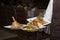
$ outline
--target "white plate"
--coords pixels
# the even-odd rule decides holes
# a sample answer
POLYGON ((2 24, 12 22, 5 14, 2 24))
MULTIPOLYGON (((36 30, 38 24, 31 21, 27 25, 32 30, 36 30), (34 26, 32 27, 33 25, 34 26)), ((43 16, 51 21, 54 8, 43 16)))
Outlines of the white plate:
MULTIPOLYGON (((6 28, 10 29, 11 27, 11 25, 7 25, 9 26, 4 26, 4 28, 6 28)), ((27 25, 23 25, 22 27, 16 29, 21 29, 21 28, 26 26, 27 25)))
MULTIPOLYGON (((27 19, 28 23, 29 22, 34 20, 38 17, 35 17, 27 19)), ((51 23, 52 22, 50 22, 47 20, 43 18, 44 21, 48 23, 46 23, 42 25, 47 25, 51 23)))
POLYGON ((27 19, 28 22, 35 20, 37 17, 35 17, 27 19))
MULTIPOLYGON (((20 29, 26 31, 32 32, 36 31, 41 30, 47 26, 41 25, 40 26, 38 29, 32 30, 24 30, 23 26, 22 28, 13 29, 13 30, 17 30, 20 29)), ((7 26, 4 26, 4 28, 11 29, 11 25, 7 26)), ((24 26, 26 26, 25 24, 24 26)))
MULTIPOLYGON (((40 25, 39 29, 44 28, 47 26, 41 25, 40 25)), ((7 26, 4 26, 4 28, 6 28, 10 29, 11 27, 11 25, 7 26)), ((27 25, 23 25, 23 27, 19 28, 16 29, 24 29, 22 28, 26 26, 27 25)))
MULTIPOLYGON (((41 25, 40 26, 38 29, 28 30, 24 30, 26 31, 32 32, 41 30, 42 32, 42 29, 46 27, 47 26, 41 25)), ((23 30, 25 29, 21 29, 23 30)))
POLYGON ((10 29, 11 28, 10 24, 9 26, 4 26, 4 28, 6 28, 10 29))
POLYGON ((39 29, 45 28, 47 26, 41 25, 40 24, 39 29))

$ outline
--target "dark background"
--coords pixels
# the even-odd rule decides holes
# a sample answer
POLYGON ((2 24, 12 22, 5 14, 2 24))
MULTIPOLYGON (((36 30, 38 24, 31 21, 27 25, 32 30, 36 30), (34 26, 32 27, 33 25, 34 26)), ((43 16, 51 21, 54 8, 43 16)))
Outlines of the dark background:
POLYGON ((54 1, 53 6, 53 15, 51 27, 51 40, 60 40, 60 0, 52 0, 54 1))
POLYGON ((12 16, 14 16, 17 21, 21 23, 27 23, 26 19, 27 17, 27 11, 23 10, 25 9, 20 7, 17 8, 16 6, 18 5, 22 5, 24 7, 25 6, 30 7, 29 3, 30 4, 33 6, 30 8, 34 8, 35 7, 39 9, 46 9, 49 2, 49 0, 0 0, 0 26, 11 25, 11 24, 13 20, 12 21, 12 16), (15 7, 15 11, 14 9, 15 7), (15 14, 15 12, 16 12, 16 13, 15 14))

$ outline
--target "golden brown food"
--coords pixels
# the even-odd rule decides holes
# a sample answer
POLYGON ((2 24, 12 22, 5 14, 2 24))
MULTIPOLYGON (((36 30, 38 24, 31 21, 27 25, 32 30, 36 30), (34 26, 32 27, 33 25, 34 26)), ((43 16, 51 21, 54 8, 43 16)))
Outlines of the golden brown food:
MULTIPOLYGON (((34 20, 27 23, 27 25, 22 29, 25 30, 34 30, 39 28, 40 27, 40 23, 41 24, 47 23, 43 20, 43 18, 39 16, 36 16, 38 17, 34 20)), ((17 22, 13 16, 12 17, 14 22, 12 22, 11 29, 20 28, 22 25, 23 27, 23 25, 17 22)))
POLYGON ((37 19, 36 19, 39 23, 44 24, 46 23, 43 19, 42 17, 38 16, 37 15, 37 19))
POLYGON ((21 25, 17 22, 13 16, 12 17, 14 22, 12 22, 11 29, 20 28, 21 25))
POLYGON ((24 30, 32 30, 34 29, 30 26, 25 26, 24 30))
MULTIPOLYGON (((45 23, 46 23, 43 19, 42 17, 38 16, 36 16, 38 17, 34 20, 27 23, 27 25, 32 27, 32 29, 38 29, 40 26, 41 25, 45 23)), ((28 29, 26 28, 25 28, 26 30, 28 29)))
POLYGON ((11 27, 12 29, 16 28, 20 28, 20 24, 15 21, 15 22, 12 23, 11 27))
POLYGON ((27 25, 31 27, 33 28, 31 29, 38 29, 38 24, 32 21, 33 22, 28 22, 27 25))

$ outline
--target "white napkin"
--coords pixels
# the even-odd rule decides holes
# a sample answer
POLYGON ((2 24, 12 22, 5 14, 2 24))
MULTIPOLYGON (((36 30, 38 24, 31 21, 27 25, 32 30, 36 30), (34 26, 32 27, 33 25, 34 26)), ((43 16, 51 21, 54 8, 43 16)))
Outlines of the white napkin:
POLYGON ((44 16, 44 19, 47 20, 49 21, 47 22, 51 22, 52 16, 53 4, 53 0, 50 0, 50 1, 46 10, 46 12, 44 16))
MULTIPOLYGON (((51 23, 52 15, 53 11, 52 13, 53 7, 53 0, 50 0, 50 1, 47 8, 46 12, 44 16, 44 18, 46 21, 49 20, 47 21, 51 23)), ((50 25, 48 26, 44 29, 45 33, 51 34, 50 33, 50 25)))

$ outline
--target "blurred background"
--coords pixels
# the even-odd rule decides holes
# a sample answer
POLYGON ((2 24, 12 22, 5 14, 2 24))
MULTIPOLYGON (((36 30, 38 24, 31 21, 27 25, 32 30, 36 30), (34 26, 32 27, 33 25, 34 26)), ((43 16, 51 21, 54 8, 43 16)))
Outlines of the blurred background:
MULTIPOLYGON (((26 18, 33 17, 38 15, 42 12, 45 10, 46 10, 47 6, 49 2, 49 0, 0 0, 0 25, 2 26, 6 25, 10 25, 12 20, 12 18, 10 17, 14 16, 17 21, 21 23, 26 23, 27 23, 26 18), (23 22, 22 21, 23 19, 23 22)), ((40 14, 42 15, 44 13, 40 14)))
MULTIPOLYGON (((44 14, 47 8, 48 4, 50 0, 0 0, 0 39, 3 40, 3 39, 8 39, 8 40, 17 40, 18 38, 16 38, 17 37, 17 32, 16 31, 13 31, 3 28, 3 26, 11 25, 12 24, 13 20, 12 20, 12 16, 14 16, 15 18, 20 23, 26 24, 27 22, 26 20, 27 18, 35 17, 35 16, 41 15, 43 17, 44 14), (8 39, 8 38, 13 38, 13 39, 8 39), (13 37, 14 37, 14 38, 13 37), (15 38, 16 38, 16 39, 15 38)), ((44 36, 45 34, 42 33, 43 34, 42 36, 44 36)), ((32 36, 32 38, 35 36, 32 36)), ((41 36, 38 36, 38 38, 41 36)), ((23 34, 23 32, 22 33, 23 34)), ((39 33, 39 34, 41 34, 39 33)), ((19 32, 18 32, 19 33, 19 32)), ((27 34, 28 35, 28 34, 27 34)), ((32 35, 33 35, 33 34, 32 35)), ((26 36, 26 35, 25 35, 26 36)), ((48 39, 48 38, 47 38, 48 39)), ((20 39, 19 39, 20 40, 20 39)), ((33 40, 33 39, 32 40, 33 40)), ((43 39, 44 40, 44 39, 43 39)))

